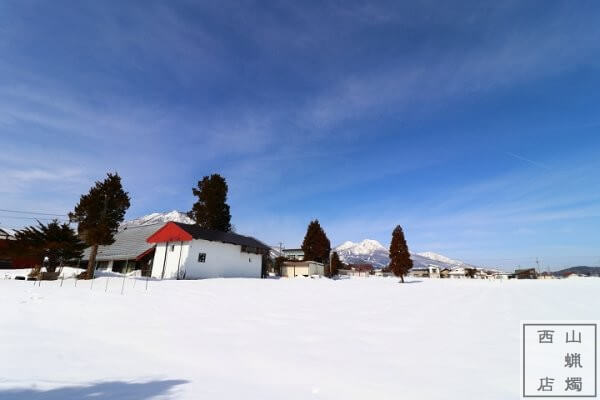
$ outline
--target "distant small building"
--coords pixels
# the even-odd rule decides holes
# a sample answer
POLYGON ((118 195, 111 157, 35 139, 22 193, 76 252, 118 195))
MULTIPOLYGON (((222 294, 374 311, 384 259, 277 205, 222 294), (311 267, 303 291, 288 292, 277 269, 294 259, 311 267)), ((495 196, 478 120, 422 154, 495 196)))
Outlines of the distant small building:
POLYGON ((381 269, 375 269, 373 273, 374 276, 385 277, 392 277, 394 276, 393 272, 381 269))
POLYGON ((555 279, 556 277, 550 273, 548 272, 543 272, 537 276, 537 279, 555 279))
POLYGON ((361 264, 349 264, 347 268, 342 269, 338 270, 338 274, 342 276, 368 277, 374 270, 373 265, 365 263, 361 264))
POLYGON ((517 279, 537 279, 537 273, 535 269, 533 268, 529 268, 525 269, 516 269, 514 274, 517 279))
POLYGON ((409 271, 408 276, 423 278, 441 278, 441 272, 439 267, 434 265, 429 265, 425 267, 419 267, 413 268, 409 271))
POLYGON ((448 274, 448 277, 452 279, 463 279, 467 278, 467 273, 464 267, 457 267, 451 269, 448 274))
POLYGON ((574 278, 587 277, 588 275, 578 273, 574 272, 570 272, 564 275, 565 278, 574 278))
POLYGON ((18 269, 31 268, 40 263, 39 261, 31 257, 15 257, 10 255, 9 248, 15 239, 15 231, 8 228, 0 228, 0 269, 18 269))
POLYGON ((325 272, 324 268, 324 264, 314 261, 285 261, 281 269, 281 277, 295 277, 302 276, 307 277, 315 275, 323 276, 325 272))
POLYGON ((507 272, 502 272, 498 271, 493 273, 492 276, 493 279, 502 280, 507 280, 511 278, 514 275, 507 272))
POLYGON ((284 256, 287 260, 296 261, 300 261, 304 260, 304 251, 301 249, 296 248, 298 249, 283 249, 282 252, 283 258, 284 256))

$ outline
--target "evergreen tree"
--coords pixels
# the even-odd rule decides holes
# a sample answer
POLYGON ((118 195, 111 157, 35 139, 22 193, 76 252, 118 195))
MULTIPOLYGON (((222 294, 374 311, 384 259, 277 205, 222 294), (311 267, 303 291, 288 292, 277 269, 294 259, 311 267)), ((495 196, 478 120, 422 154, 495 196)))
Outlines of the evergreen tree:
POLYGON ((340 259, 338 253, 334 251, 331 258, 330 272, 331 276, 335 276, 338 274, 339 270, 343 268, 343 264, 340 259))
POLYGON ((54 273, 57 267, 62 267, 65 263, 74 262, 80 259, 85 248, 85 244, 81 242, 76 233, 67 223, 60 224, 56 219, 47 225, 38 222, 38 226, 32 226, 19 230, 15 234, 15 240, 11 242, 12 247, 12 251, 15 256, 23 256, 30 257, 38 261, 36 268, 41 267, 43 260, 47 258, 46 268, 49 273, 54 273))
POLYGON ((226 201, 227 200, 228 186, 225 179, 217 173, 210 176, 205 176, 202 180, 198 182, 197 188, 193 188, 193 194, 199 198, 187 215, 203 228, 225 232, 232 231, 230 208, 226 201))
POLYGON ((307 232, 301 247, 304 253, 304 259, 308 261, 316 261, 325 264, 329 264, 329 257, 331 249, 330 242, 321 226, 320 225, 318 220, 314 220, 308 225, 307 232))
POLYGON ((103 245, 111 245, 114 241, 114 235, 117 231, 120 224, 123 220, 126 212, 130 205, 130 199, 128 193, 123 190, 120 175, 109 173, 104 181, 97 181, 87 194, 81 196, 80 201, 73 212, 68 214, 72 222, 78 222, 78 231, 80 236, 91 249, 86 274, 87 279, 93 278, 98 246, 103 245))
POLYGON ((401 277, 402 284, 404 281, 404 277, 413 266, 413 264, 404 235, 403 230, 399 224, 394 230, 392 236, 389 253, 390 253, 390 262, 389 267, 395 275, 401 277))

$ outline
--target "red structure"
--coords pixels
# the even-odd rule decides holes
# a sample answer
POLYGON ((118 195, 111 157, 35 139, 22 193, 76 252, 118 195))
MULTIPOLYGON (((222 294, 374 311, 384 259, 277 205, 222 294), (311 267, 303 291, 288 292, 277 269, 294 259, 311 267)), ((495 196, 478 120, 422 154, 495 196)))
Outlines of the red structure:
POLYGON ((19 269, 30 268, 34 267, 37 262, 37 260, 31 258, 23 257, 10 257, 6 255, 6 251, 10 244, 11 240, 7 239, 0 239, 0 269, 19 269))

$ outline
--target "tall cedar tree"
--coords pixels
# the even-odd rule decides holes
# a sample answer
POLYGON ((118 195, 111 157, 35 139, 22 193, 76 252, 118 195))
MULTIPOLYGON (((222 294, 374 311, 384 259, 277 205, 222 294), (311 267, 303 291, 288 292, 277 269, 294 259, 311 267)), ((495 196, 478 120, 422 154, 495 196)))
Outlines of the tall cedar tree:
POLYGON ((46 257, 48 258, 46 265, 48 273, 54 273, 57 267, 61 267, 70 262, 77 262, 82 256, 86 246, 79 238, 74 230, 66 223, 60 224, 56 219, 46 225, 38 222, 38 226, 32 226, 19 230, 15 234, 15 240, 11 242, 11 247, 12 253, 16 256, 23 256, 30 257, 38 261, 37 267, 39 268, 46 257))
POLYGON ((199 226, 208 229, 226 232, 232 231, 230 208, 226 201, 227 200, 228 186, 225 179, 218 174, 214 174, 209 177, 205 176, 202 180, 198 182, 197 188, 193 188, 193 194, 198 197, 198 201, 194 204, 192 209, 188 214, 199 226))
POLYGON ((86 274, 87 280, 93 277, 97 253, 99 245, 111 245, 114 241, 114 235, 117 231, 120 224, 123 220, 126 212, 130 205, 130 199, 128 193, 123 190, 120 177, 117 173, 113 174, 109 173, 104 181, 97 181, 88 194, 82 195, 79 203, 69 215, 71 221, 78 223, 78 231, 80 236, 91 249, 86 274))
POLYGON ((390 262, 389 267, 395 275, 401 277, 402 284, 404 282, 404 277, 413 266, 413 262, 410 255, 404 235, 403 230, 399 224, 393 231, 389 252, 390 254, 390 262))
POLYGON ((318 220, 314 220, 308 225, 307 232, 301 247, 304 253, 304 259, 308 261, 316 261, 325 264, 329 264, 329 257, 331 249, 331 244, 324 231, 320 225, 318 220))
POLYGON ((331 276, 336 276, 341 268, 343 267, 343 265, 339 257, 338 253, 334 251, 331 258, 330 272, 331 276))

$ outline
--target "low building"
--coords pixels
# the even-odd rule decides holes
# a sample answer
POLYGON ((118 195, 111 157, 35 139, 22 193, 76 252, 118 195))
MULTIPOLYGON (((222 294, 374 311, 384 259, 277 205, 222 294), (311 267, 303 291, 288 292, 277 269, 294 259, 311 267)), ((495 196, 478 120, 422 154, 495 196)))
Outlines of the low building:
POLYGON ((304 260, 304 251, 301 249, 283 249, 282 252, 283 258, 284 256, 287 260, 294 261, 300 261, 304 260))
POLYGON ((517 279, 537 279, 537 273, 535 269, 533 268, 530 268, 526 269, 516 269, 514 274, 517 279))
POLYGON ((543 272, 537 276, 537 279, 546 279, 544 280, 552 279, 556 279, 556 277, 549 272, 543 272))
POLYGON ((455 267, 457 268, 452 268, 448 273, 448 277, 452 279, 463 279, 467 278, 467 272, 465 268, 463 267, 455 267))
POLYGON ((285 261, 281 269, 281 277, 293 277, 302 276, 306 277, 310 276, 315 275, 323 276, 325 271, 324 264, 314 261, 285 261))
POLYGON ((42 262, 31 257, 15 257, 9 250, 9 248, 15 239, 15 231, 8 228, 0 228, 0 269, 21 269, 32 268, 42 263, 42 262))
POLYGON ((156 245, 151 272, 152 277, 163 279, 196 279, 226 277, 238 277, 261 278, 263 256, 269 253, 270 247, 254 238, 229 232, 223 232, 204 229, 197 225, 186 224, 175 222, 168 222, 147 239, 147 244, 156 245))
POLYGON ((349 264, 347 268, 338 270, 338 275, 343 276, 347 276, 366 277, 370 276, 374 269, 372 265, 364 263, 362 264, 349 264))
POLYGON ((394 276, 393 272, 387 270, 379 269, 375 269, 373 274, 374 276, 383 277, 394 277, 394 276))
POLYGON ((10 244, 9 241, 14 239, 14 232, 6 228, 0 228, 0 269, 8 269, 13 268, 12 258, 8 256, 7 251, 10 244))
MULTIPOLYGON (((118 231, 115 235, 113 244, 104 246, 99 246, 96 258, 96 269, 100 270, 124 273, 136 270, 141 270, 144 276, 149 275, 153 260, 155 251, 155 243, 147 243, 147 238, 160 229, 164 225, 163 223, 152 224, 139 226, 131 226, 118 231)), ((85 268, 89 259, 91 248, 86 248, 80 265, 85 268)))
POLYGON ((429 265, 425 267, 414 267, 409 271, 408 276, 422 278, 441 278, 441 273, 439 267, 434 265, 429 265))
POLYGON ((498 280, 505 280, 512 279, 510 278, 514 275, 506 272, 497 271, 499 272, 495 272, 492 274, 492 278, 498 280))

